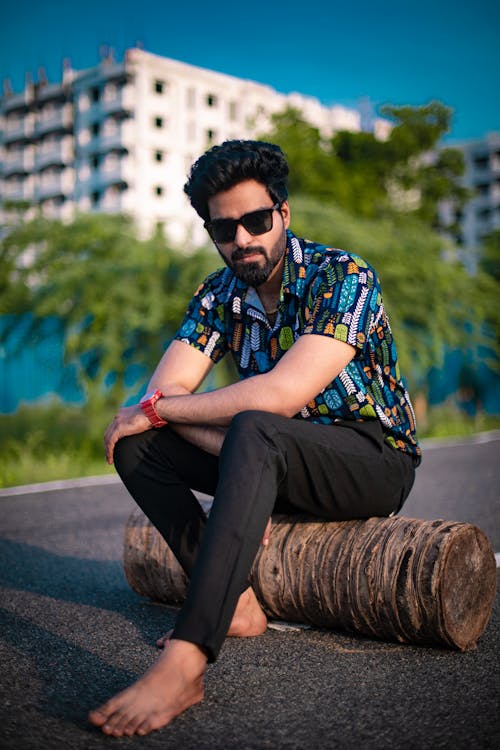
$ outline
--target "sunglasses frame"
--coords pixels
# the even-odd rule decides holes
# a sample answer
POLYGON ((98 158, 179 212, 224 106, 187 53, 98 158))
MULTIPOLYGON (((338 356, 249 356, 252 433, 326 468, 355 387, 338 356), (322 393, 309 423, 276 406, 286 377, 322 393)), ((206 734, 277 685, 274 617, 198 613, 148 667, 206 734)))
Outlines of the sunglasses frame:
POLYGON ((234 241, 236 234, 238 225, 242 225, 248 233, 253 236, 257 236, 268 233, 273 228, 272 215, 275 210, 279 210, 282 206, 282 202, 276 202, 273 206, 245 213, 237 219, 227 218, 216 219, 213 221, 206 221, 203 226, 208 232, 213 241, 217 244, 226 244, 234 241), (250 216, 257 214, 267 214, 268 212, 271 217, 271 223, 270 227, 262 232, 254 232, 246 226, 245 220, 250 216), (217 240, 214 234, 214 224, 220 226, 233 227, 234 231, 231 239, 217 240))

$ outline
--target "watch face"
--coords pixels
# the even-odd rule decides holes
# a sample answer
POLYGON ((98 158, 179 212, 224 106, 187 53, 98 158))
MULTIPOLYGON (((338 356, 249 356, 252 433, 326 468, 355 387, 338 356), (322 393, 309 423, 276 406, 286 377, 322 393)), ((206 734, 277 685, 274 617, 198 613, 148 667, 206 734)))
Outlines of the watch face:
POLYGON ((150 400, 154 395, 156 391, 151 391, 146 394, 140 399, 140 403, 143 403, 150 400))

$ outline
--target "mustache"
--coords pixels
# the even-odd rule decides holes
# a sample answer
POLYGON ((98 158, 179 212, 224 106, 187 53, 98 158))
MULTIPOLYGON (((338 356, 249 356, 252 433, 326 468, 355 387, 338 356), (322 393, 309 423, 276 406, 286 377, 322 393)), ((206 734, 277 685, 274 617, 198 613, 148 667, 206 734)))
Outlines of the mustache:
POLYGON ((231 261, 234 262, 238 261, 249 255, 253 255, 257 253, 265 256, 265 249, 261 246, 256 246, 254 247, 250 247, 242 248, 238 247, 232 252, 231 257, 231 261))

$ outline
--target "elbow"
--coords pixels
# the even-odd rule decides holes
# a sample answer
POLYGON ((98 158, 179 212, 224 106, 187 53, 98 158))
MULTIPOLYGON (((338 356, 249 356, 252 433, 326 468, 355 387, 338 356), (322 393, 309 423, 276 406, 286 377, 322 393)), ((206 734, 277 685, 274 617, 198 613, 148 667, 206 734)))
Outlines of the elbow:
POLYGON ((278 413, 283 416, 290 418, 292 418, 300 411, 302 407, 298 407, 294 404, 295 405, 289 405, 288 407, 284 405, 280 410, 278 413))

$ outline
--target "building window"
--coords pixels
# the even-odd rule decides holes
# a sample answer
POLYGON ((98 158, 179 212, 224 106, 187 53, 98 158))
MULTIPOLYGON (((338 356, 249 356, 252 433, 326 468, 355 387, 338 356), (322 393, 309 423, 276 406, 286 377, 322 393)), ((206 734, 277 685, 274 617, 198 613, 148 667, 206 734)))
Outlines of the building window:
POLYGON ((156 185, 154 188, 154 192, 156 196, 160 197, 164 194, 164 190, 163 186, 160 185, 156 185))
POLYGON ((94 136, 98 136, 100 132, 100 124, 99 122, 95 122, 91 124, 90 129, 92 135, 94 136))
POLYGON ((154 153, 154 160, 157 162, 163 162, 164 160, 164 155, 163 151, 157 150, 154 153))
POLYGON ((164 118, 159 116, 158 116, 154 118, 154 123, 155 127, 159 129, 163 128, 164 124, 164 118))
POLYGON ((475 168, 480 169, 484 169, 488 168, 489 164, 489 158, 486 154, 486 156, 476 156, 474 159, 474 164, 475 168))
POLYGON ((163 94, 165 90, 166 86, 165 82, 161 80, 158 79, 154 81, 154 92, 158 94, 163 94))
POLYGON ((194 109, 196 105, 196 91, 194 87, 191 87, 187 89, 187 107, 190 109, 194 109))
POLYGON ((95 103, 99 101, 100 95, 99 88, 97 87, 92 87, 89 93, 89 97, 91 102, 95 103))
POLYGON ((238 118, 238 107, 237 102, 233 101, 232 100, 229 104, 229 117, 230 121, 236 121, 238 118))
POLYGON ((100 160, 99 157, 100 156, 93 156, 91 159, 91 165, 93 169, 98 169, 100 160))
POLYGON ((190 143, 191 142, 195 141, 196 137, 196 123, 193 121, 189 121, 187 124, 187 139, 190 143))
POLYGON ((207 140, 209 144, 212 144, 216 138, 216 131, 212 129, 208 129, 206 132, 207 140))
POLYGON ((214 94, 208 94, 206 98, 206 102, 208 107, 217 107, 218 103, 217 96, 214 94))
POLYGON ((94 191, 93 193, 92 191, 91 198, 92 204, 93 206, 97 206, 100 200, 100 192, 98 191, 94 191))

